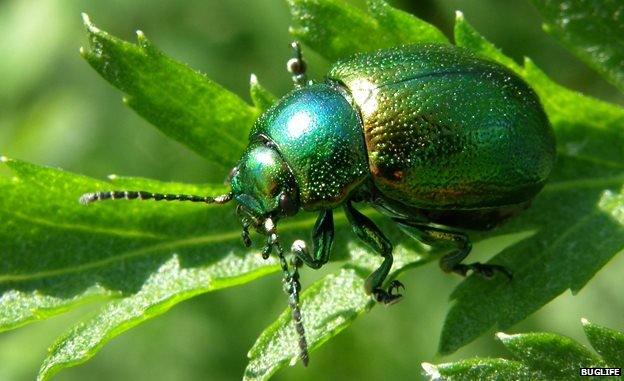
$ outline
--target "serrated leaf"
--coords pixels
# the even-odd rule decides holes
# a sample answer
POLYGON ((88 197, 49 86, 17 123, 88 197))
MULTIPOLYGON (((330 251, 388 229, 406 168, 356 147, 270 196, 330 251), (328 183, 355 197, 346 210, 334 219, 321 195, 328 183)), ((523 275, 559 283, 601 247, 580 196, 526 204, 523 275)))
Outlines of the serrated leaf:
POLYGON ((292 25, 289 32, 296 38, 303 42, 328 59, 332 61, 355 53, 371 51, 382 48, 405 44, 423 42, 432 42, 447 43, 448 39, 438 29, 410 14, 391 7, 383 0, 368 0, 368 13, 341 0, 287 0, 292 17, 292 25))
POLYGON ((558 380, 568 380, 577 376, 581 367, 604 367, 605 365, 600 358, 578 343, 567 337, 550 333, 533 333, 510 335, 500 333, 496 335, 510 352, 521 362, 532 370, 541 373, 541 379, 558 380))
MULTIPOLYGON (((161 314, 174 304, 193 295, 245 283, 277 270, 276 261, 263 261, 256 250, 244 249, 240 241, 240 227, 231 207, 147 202, 104 202, 86 207, 78 203, 78 197, 87 191, 112 189, 118 186, 138 187, 150 191, 163 191, 205 194, 216 194, 223 191, 223 187, 163 183, 142 179, 121 179, 119 185, 4 158, 3 164, 13 172, 14 178, 0 178, 0 219, 4 222, 0 226, 3 259, 0 263, 0 330, 5 330, 61 313, 77 304, 104 298, 109 300, 92 320, 83 322, 57 343, 50 354, 40 375, 43 380, 58 369, 86 360, 108 340, 142 321, 161 314)), ((282 227, 285 237, 290 229, 300 234, 312 226, 312 219, 282 227)))
POLYGON ((479 380, 484 381, 505 381, 509 380, 524 381, 531 381, 537 379, 536 375, 530 371, 530 369, 518 362, 504 359, 490 358, 477 358, 450 363, 446 363, 435 365, 427 363, 422 364, 425 376, 434 381, 442 380, 465 381, 479 380))
POLYGON ((520 321, 566 290, 578 291, 615 255, 624 249, 624 222, 620 211, 624 202, 624 195, 617 193, 624 183, 624 151, 621 143, 624 139, 624 109, 566 89, 554 83, 529 60, 525 60, 524 68, 512 63, 473 29, 459 14, 455 27, 456 41, 460 45, 508 66, 524 78, 538 93, 555 131, 557 141, 558 161, 550 181, 534 201, 531 208, 499 230, 500 232, 535 231, 533 236, 501 252, 491 261, 505 265, 514 272, 514 280, 508 284, 493 285, 472 276, 457 287, 452 296, 455 302, 446 318, 440 344, 440 353, 453 352, 491 328, 505 329, 520 321))
POLYGON ((203 75, 187 66, 168 57, 150 43, 142 32, 137 32, 138 44, 133 44, 119 39, 101 30, 91 23, 87 15, 82 15, 88 32, 90 48, 81 50, 81 54, 94 69, 108 81, 126 94, 125 101, 130 107, 172 139, 177 140, 202 156, 223 167, 228 169, 234 166, 245 148, 249 131, 254 121, 259 114, 259 110, 250 106, 237 96, 203 75))
MULTIPOLYGON (((337 274, 331 274, 318 281, 306 289, 301 296, 301 307, 304 326, 306 330, 306 336, 310 349, 314 349, 330 338, 346 328, 371 302, 371 298, 363 292, 364 282, 362 276, 353 269, 343 269, 337 274)), ((248 355, 250 361, 245 371, 243 380, 266 380, 278 370, 288 364, 295 365, 298 360, 297 334, 292 324, 291 311, 286 309, 260 336, 248 355)))
POLYGON ((598 353, 610 366, 620 368, 620 369, 624 368, 624 333, 604 327, 594 324, 582 318, 583 329, 592 346, 598 353))
POLYGON ((269 266, 259 255, 250 255, 243 257, 232 254, 223 257, 216 263, 206 266, 188 268, 184 267, 179 256, 175 253, 148 277, 137 293, 111 302, 104 307, 92 318, 78 324, 52 346, 39 372, 38 380, 46 380, 59 370, 87 361, 105 344, 114 337, 139 324, 163 313, 179 302, 199 294, 245 283, 276 270, 277 266, 269 266))
POLYGON ((624 92, 624 2, 617 0, 587 1, 555 0, 531 0, 534 5, 546 21, 543 26, 545 31, 554 37, 590 67, 597 71, 606 79, 624 92))
MULTIPOLYGON (((621 359, 623 349, 624 337, 622 333, 594 325, 583 319, 583 323, 587 335, 594 347, 602 357, 598 356, 584 346, 569 338, 561 335, 550 333, 533 333, 510 335, 498 332, 497 336, 514 357, 513 361, 501 358, 493 359, 487 359, 475 358, 437 365, 423 363, 423 368, 430 380, 471 380, 475 379, 500 380, 567 380, 579 378, 580 368, 589 368, 621 367, 618 363, 621 359)), ((583 377, 583 379, 602 379, 598 377, 583 377)))
MULTIPOLYGON (((364 293, 364 283, 369 274, 380 265, 380 258, 369 254, 366 250, 354 244, 349 247, 352 259, 336 274, 331 274, 317 281, 301 294, 301 310, 309 347, 311 352, 345 329, 359 316, 375 305, 370 296, 364 293)), ((283 366, 296 364, 298 357, 297 337, 290 310, 285 310, 277 320, 262 333, 248 354, 250 361, 245 371, 244 380, 251 381, 266 380, 283 366)), ((394 278, 402 271, 425 263, 428 258, 404 247, 395 247, 395 260, 390 279, 394 278)))

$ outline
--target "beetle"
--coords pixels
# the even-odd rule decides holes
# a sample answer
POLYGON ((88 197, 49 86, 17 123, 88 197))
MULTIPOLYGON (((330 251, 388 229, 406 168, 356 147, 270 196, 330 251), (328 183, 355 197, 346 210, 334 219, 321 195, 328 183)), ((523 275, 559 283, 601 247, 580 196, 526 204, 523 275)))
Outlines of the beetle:
POLYGON ((383 287, 393 262, 392 244, 372 221, 353 207, 357 203, 369 203, 412 236, 429 245, 451 245, 454 249, 439 260, 442 270, 465 275, 470 271, 490 278, 497 272, 512 277, 506 269, 499 265, 462 262, 472 248, 466 230, 490 230, 525 209, 545 184, 555 162, 555 140, 551 126, 536 94, 521 78, 500 64, 481 58, 459 47, 433 44, 403 46, 355 55, 335 63, 322 83, 309 81, 299 45, 294 42, 294 57, 286 64, 296 87, 261 115, 250 132, 248 146, 228 179, 232 191, 217 197, 152 193, 141 191, 103 191, 83 195, 80 200, 84 204, 107 199, 150 199, 224 204, 234 199, 242 226, 242 240, 247 247, 251 245, 249 229, 253 228, 268 237, 261 253, 266 259, 275 248, 279 257, 293 318, 299 337, 300 356, 304 365, 308 362, 307 344, 298 301, 300 287, 297 269, 303 263, 316 270, 329 261, 334 239, 333 210, 342 208, 356 236, 382 257, 384 262, 365 281, 365 291, 381 304, 393 304, 403 296, 399 292, 403 285, 395 280, 383 287), (316 212, 318 217, 312 233, 312 249, 308 250, 304 241, 296 239, 291 248, 295 259, 288 264, 277 231, 277 221, 301 212, 316 212))

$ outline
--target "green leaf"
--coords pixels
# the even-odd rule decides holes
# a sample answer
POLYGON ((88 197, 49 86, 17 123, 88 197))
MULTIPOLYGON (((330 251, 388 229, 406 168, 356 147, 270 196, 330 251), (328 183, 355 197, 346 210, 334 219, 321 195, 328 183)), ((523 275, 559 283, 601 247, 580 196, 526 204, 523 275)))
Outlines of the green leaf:
POLYGON ((506 65, 523 77, 536 90, 542 101, 556 134, 558 155, 558 162, 549 182, 527 211, 500 229, 501 233, 524 231, 534 232, 531 237, 506 249, 495 257, 491 262, 502 264, 513 271, 514 279, 511 283, 493 285, 482 279, 471 277, 458 286, 452 296, 455 302, 447 316, 441 337, 440 352, 450 353, 473 340, 492 327, 506 329, 525 318, 568 289, 577 292, 615 255, 624 249, 624 220, 620 211, 624 202, 624 197, 619 191, 624 183, 624 151, 621 143, 624 139, 624 109, 566 89, 554 83, 529 60, 525 60, 524 67, 513 63, 476 32, 459 13, 455 29, 457 44, 506 65))
MULTIPOLYGON (((371 304, 371 298, 363 292, 364 282, 361 274, 357 273, 355 269, 343 269, 337 274, 331 274, 316 282, 305 290, 301 296, 301 307, 306 336, 310 349, 315 349, 329 339, 343 330, 371 304)), ((288 308, 259 337, 248 355, 250 361, 245 371, 243 380, 266 380, 278 370, 287 364, 296 365, 298 358, 297 335, 291 317, 291 312, 288 308)))
MULTIPOLYGON (((97 298, 107 300, 100 311, 91 319, 81 323, 54 345, 40 373, 40 379, 46 379, 57 370, 87 360, 108 340, 135 325, 164 312, 174 304, 197 294, 245 283, 278 270, 275 260, 264 261, 256 250, 244 249, 240 241, 240 229, 231 206, 122 201, 97 203, 86 207, 78 203, 79 196, 88 191, 113 189, 119 187, 178 193, 217 194, 223 191, 223 187, 163 183, 142 179, 115 179, 110 183, 4 158, 1 165, 13 171, 14 178, 0 177, 0 221, 0 240, 3 244, 0 277, 0 330, 7 330, 61 313, 78 304, 89 302, 97 298)), ((285 235, 291 228, 298 235, 310 229, 314 221, 309 219, 281 227, 285 235)))
POLYGON ((255 74, 250 75, 250 96, 255 107, 262 112, 266 111, 271 105, 277 101, 277 97, 275 96, 260 84, 255 74))
POLYGON ((546 21, 543 26, 544 30, 557 39, 580 59, 603 76, 607 80, 624 92, 624 3, 618 0, 586 1, 556 0, 531 0, 534 5, 546 21))
POLYGON ((526 381, 531 381, 537 379, 536 375, 529 370, 526 366, 516 361, 511 361, 503 359, 483 358, 476 358, 472 359, 459 361, 458 362, 435 365, 423 362, 422 366, 425 375, 431 380, 438 380, 471 381, 475 380, 488 381, 505 381, 509 380, 526 381))
POLYGON ((153 124, 169 137, 176 140, 215 163, 228 169, 234 166, 246 146, 249 130, 261 110, 250 106, 238 97, 205 76, 183 64, 168 57, 150 43, 141 31, 137 32, 138 44, 133 44, 119 39, 101 30, 91 23, 87 15, 83 14, 84 22, 88 32, 90 48, 81 49, 81 53, 91 66, 108 81, 126 94, 124 101, 140 115, 153 124))
MULTIPOLYGON (((380 257, 369 254, 366 249, 356 244, 350 244, 349 249, 351 260, 336 274, 331 274, 314 283, 301 294, 301 310, 310 352, 314 350, 349 326, 359 316, 377 304, 364 292, 364 283, 369 274, 381 264, 380 257)), ((278 370, 288 364, 295 365, 298 359, 298 351, 296 331, 291 317, 291 311, 287 308, 277 320, 262 333, 248 354, 250 361, 245 372, 244 380, 266 380, 278 370)), ((393 271, 390 275, 391 280, 406 269, 424 264, 429 258, 399 245, 395 250, 393 271)), ((344 215, 339 216, 344 220, 344 215)))
POLYGON ((585 319, 581 319, 585 333, 591 344, 598 353, 610 366, 620 368, 620 369, 624 368, 624 333, 597 325, 590 322, 585 319))
MULTIPOLYGON (((595 325, 583 319, 582 321, 588 338, 600 356, 595 354, 584 346, 567 337, 551 333, 533 333, 510 335, 498 332, 497 336, 513 356, 515 360, 474 358, 456 362, 437 365, 423 363, 423 367, 427 376, 432 380, 471 380, 475 379, 498 380, 568 380, 578 378, 580 368, 601 368, 610 367, 621 368, 622 353, 624 353, 624 334, 620 332, 595 325)), ((601 377, 588 377, 588 379, 601 379, 601 377)))
POLYGON ((497 337, 515 357, 532 370, 542 373, 542 379, 559 380, 567 380, 577 375, 580 367, 604 367, 605 365, 600 358, 581 345, 570 338, 550 333, 535 333, 508 335, 498 332, 497 337))
POLYGON ((57 341, 51 348, 39 372, 39 379, 44 380, 60 370, 86 361, 94 355, 103 345, 114 337, 143 322, 167 311, 174 305, 184 300, 199 294, 245 283, 276 270, 276 267, 267 266, 258 254, 244 257, 233 255, 225 256, 216 263, 210 265, 185 268, 183 259, 174 253, 170 259, 160 265, 145 281, 137 293, 109 303, 90 319, 79 323, 57 341))
POLYGON ((290 31, 295 38, 307 44, 330 61, 345 57, 354 53, 372 51, 377 49, 411 43, 428 42, 448 43, 448 39, 438 29, 410 14, 391 7, 383 0, 368 0, 368 13, 341 0, 287 0, 292 17, 292 24, 290 31))
POLYGON ((455 44, 473 51, 483 56, 498 62, 510 68, 516 72, 521 72, 522 68, 512 59, 504 55, 501 50, 497 48, 483 37, 466 21, 462 12, 460 11, 456 11, 456 15, 454 29, 455 44))

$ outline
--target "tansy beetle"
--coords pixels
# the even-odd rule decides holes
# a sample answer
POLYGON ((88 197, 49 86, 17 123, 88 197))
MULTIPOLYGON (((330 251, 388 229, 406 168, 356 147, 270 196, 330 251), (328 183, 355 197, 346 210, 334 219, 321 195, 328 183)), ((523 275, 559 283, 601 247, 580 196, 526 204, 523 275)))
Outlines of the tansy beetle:
POLYGON ((297 268, 303 263, 315 269, 329 261, 334 237, 333 210, 342 208, 356 236, 382 257, 384 262, 366 279, 365 290, 379 303, 390 304, 400 300, 402 284, 395 280, 384 288, 384 283, 393 263, 392 244, 372 221, 355 209, 354 204, 368 203, 392 220, 410 235, 429 245, 450 245, 454 249, 440 259, 441 269, 463 275, 470 271, 488 277, 499 272, 511 278, 511 274, 503 267, 491 264, 461 263, 471 250, 471 242, 464 230, 489 230, 526 208, 546 182, 555 160, 555 142, 552 129, 535 92, 519 77, 501 65, 478 57, 463 49, 447 45, 411 45, 354 55, 333 65, 324 81, 315 83, 306 79, 306 66, 297 43, 293 43, 294 55, 286 64, 296 87, 260 116, 251 130, 247 149, 229 177, 231 192, 216 197, 172 194, 158 194, 141 191, 109 191, 84 194, 80 200, 84 203, 108 199, 144 199, 186 201, 223 204, 233 200, 242 226, 243 244, 250 246, 249 228, 254 229, 268 238, 261 252, 266 259, 274 249, 279 257, 295 326, 299 335, 300 358, 305 365, 308 361, 308 350, 297 297, 300 289, 297 268), (291 247, 294 260, 288 263, 277 230, 277 222, 301 211, 316 212, 318 217, 312 232, 312 250, 308 250, 303 240, 296 240, 291 247))

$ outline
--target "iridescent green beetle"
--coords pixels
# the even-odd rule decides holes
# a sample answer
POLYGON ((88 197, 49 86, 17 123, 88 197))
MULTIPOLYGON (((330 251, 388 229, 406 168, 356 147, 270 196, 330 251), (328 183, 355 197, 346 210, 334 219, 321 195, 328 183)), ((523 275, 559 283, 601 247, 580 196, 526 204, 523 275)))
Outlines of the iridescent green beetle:
POLYGON ((231 192, 217 197, 155 194, 137 191, 117 191, 86 194, 80 199, 84 203, 106 199, 147 199, 226 203, 234 198, 243 227, 243 242, 250 246, 248 230, 251 226, 268 237, 262 254, 267 258, 274 247, 280 259, 300 341, 301 357, 304 363, 308 361, 307 346, 298 305, 299 286, 296 262, 293 270, 289 269, 276 229, 276 221, 303 211, 319 213, 312 235, 313 248, 309 253, 303 241, 298 240, 291 246, 295 257, 312 268, 319 268, 329 260, 334 236, 333 210, 342 207, 356 236, 384 258, 382 265, 367 278, 365 289, 378 302, 389 304, 399 301, 401 284, 395 280, 383 289, 383 285, 392 265, 392 245, 376 225, 353 207, 353 203, 368 203, 393 220, 402 228, 428 245, 451 244, 456 248, 439 261, 443 270, 464 275, 470 270, 489 277, 498 271, 511 276, 503 267, 491 264, 461 263, 471 250, 470 240, 462 230, 489 230, 527 207, 546 182, 555 160, 555 142, 552 129, 535 93, 523 80, 499 64, 479 58, 465 50, 447 45, 419 45, 399 47, 355 56, 335 63, 323 83, 308 82, 298 44, 294 43, 295 57, 287 63, 296 87, 256 120, 250 135, 248 148, 230 176, 231 192))

